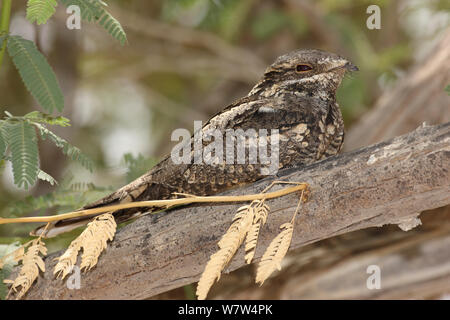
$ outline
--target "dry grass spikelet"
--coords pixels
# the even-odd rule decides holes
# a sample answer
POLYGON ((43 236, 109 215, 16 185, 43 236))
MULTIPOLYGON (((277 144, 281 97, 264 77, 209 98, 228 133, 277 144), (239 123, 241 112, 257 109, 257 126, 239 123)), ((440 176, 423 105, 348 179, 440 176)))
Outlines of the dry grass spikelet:
POLYGON ((44 242, 39 238, 32 241, 31 242, 26 252, 25 251, 23 246, 15 253, 14 258, 17 262, 22 261, 22 267, 20 270, 18 277, 14 280, 5 280, 5 283, 12 283, 11 287, 7 297, 8 298, 12 292, 12 291, 16 292, 20 286, 20 290, 17 294, 16 299, 20 299, 29 289, 33 283, 37 278, 39 274, 39 270, 45 273, 45 264, 40 255, 41 253, 44 257, 47 253, 47 249, 44 242))
POLYGON ((82 241, 83 252, 80 269, 85 271, 89 270, 97 264, 98 258, 102 252, 107 246, 107 241, 113 239, 115 234, 117 225, 112 214, 111 213, 107 213, 100 216, 96 217, 93 221, 89 223, 85 231, 86 233, 82 241))
POLYGON ((199 300, 204 300, 211 287, 215 281, 220 279, 221 272, 230 261, 244 240, 252 225, 255 213, 255 206, 260 202, 256 200, 249 205, 243 206, 238 209, 236 214, 233 219, 233 223, 218 243, 220 250, 215 253, 211 256, 199 281, 198 284, 196 293, 199 300))
POLYGON ((96 217, 90 222, 86 228, 70 245, 63 255, 58 258, 58 262, 54 270, 54 274, 62 279, 70 273, 75 264, 80 250, 83 249, 83 253, 81 259, 81 264, 80 268, 85 271, 89 270, 97 264, 100 255, 104 249, 106 249, 108 240, 112 240, 115 234, 117 225, 112 214, 110 213, 106 213, 96 217))
POLYGON ((265 223, 267 219, 268 214, 270 210, 269 206, 264 203, 264 199, 257 204, 255 208, 255 212, 253 222, 251 227, 247 235, 245 242, 245 249, 246 253, 245 258, 247 264, 250 264, 254 256, 257 242, 259 234, 261 228, 265 223))
POLYGON ((262 284, 276 269, 281 270, 281 262, 287 252, 290 245, 293 233, 293 222, 288 222, 279 227, 284 230, 278 234, 275 238, 270 244, 266 250, 258 266, 257 270, 256 279, 256 283, 262 284))
POLYGON ((266 250, 262 257, 257 269, 255 282, 262 285, 268 278, 276 269, 281 270, 281 263, 289 248, 292 240, 295 219, 302 203, 306 201, 306 196, 302 190, 297 207, 292 217, 291 221, 284 224, 279 227, 283 229, 272 241, 266 250))
POLYGON ((78 255, 78 253, 81 248, 81 242, 80 237, 78 237, 72 241, 68 249, 64 253, 63 255, 56 259, 58 262, 55 267, 53 274, 58 278, 64 279, 72 270, 76 262, 78 255))

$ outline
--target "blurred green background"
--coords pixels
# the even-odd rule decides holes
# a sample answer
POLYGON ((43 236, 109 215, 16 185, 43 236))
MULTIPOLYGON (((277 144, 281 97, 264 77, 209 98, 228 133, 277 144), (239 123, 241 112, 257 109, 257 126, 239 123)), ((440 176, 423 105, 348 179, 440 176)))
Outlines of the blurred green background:
MULTIPOLYGON (((61 136, 79 148, 94 160, 96 167, 93 174, 67 159, 55 146, 40 141, 41 168, 60 181, 58 188, 40 180, 33 189, 26 191, 17 189, 12 182, 11 168, 7 165, 2 169, 0 179, 0 216, 46 215, 76 208, 127 183, 146 171, 171 148, 170 133, 180 127, 192 130, 194 120, 205 120, 236 99, 247 94, 266 68, 277 56, 298 48, 317 48, 341 54, 355 63, 361 71, 345 78, 337 95, 348 128, 365 112, 371 108, 381 93, 393 86, 411 66, 429 52, 436 40, 449 27, 449 2, 421 0, 407 1, 384 0, 380 1, 321 0, 317 1, 287 0, 272 1, 240 0, 170 0, 160 1, 138 0, 108 1, 110 11, 121 23, 127 33, 128 44, 122 47, 98 26, 83 22, 81 30, 69 30, 64 26, 68 15, 60 4, 55 15, 46 25, 36 26, 26 21, 24 2, 14 1, 10 32, 34 41, 45 55, 56 74, 65 96, 65 108, 62 115, 70 119, 73 126, 66 128, 53 128, 61 136), (366 7, 375 3, 381 7, 381 30, 368 30, 366 7)), ((24 86, 10 60, 6 58, 0 72, 0 108, 21 115, 39 108, 24 86)), ((0 244, 9 244, 16 240, 25 241, 31 225, 0 226, 0 244)), ((50 252, 63 248, 74 237, 73 233, 47 242, 50 252)))

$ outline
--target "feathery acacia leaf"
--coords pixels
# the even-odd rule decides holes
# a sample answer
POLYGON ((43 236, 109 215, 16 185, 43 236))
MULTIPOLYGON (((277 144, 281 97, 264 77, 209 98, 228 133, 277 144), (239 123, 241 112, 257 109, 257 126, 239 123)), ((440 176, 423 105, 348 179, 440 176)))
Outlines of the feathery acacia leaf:
POLYGON ((58 136, 44 126, 38 123, 33 123, 38 129, 38 131, 42 139, 44 140, 48 138, 59 148, 61 148, 64 154, 68 156, 73 160, 79 162, 82 166, 86 168, 92 172, 93 168, 93 164, 91 160, 87 156, 82 153, 80 149, 70 144, 64 139, 58 136))
POLYGON ((49 18, 55 13, 55 8, 57 5, 57 0, 28 0, 27 6, 26 17, 32 24, 35 20, 38 25, 46 23, 49 18))
POLYGON ((91 22, 97 22, 114 38, 119 41, 121 45, 125 44, 127 40, 126 34, 124 30, 119 21, 116 20, 104 7, 104 2, 97 0, 60 0, 65 6, 76 5, 80 8, 81 14, 82 19, 91 22))
POLYGON ((6 148, 8 144, 7 139, 6 141, 7 136, 5 128, 6 124, 7 125, 6 121, 2 120, 0 120, 0 160, 2 160, 5 154, 6 150, 6 148))
POLYGON ((31 112, 23 116, 15 116, 5 111, 7 118, 0 120, 0 160, 5 159, 12 162, 14 177, 14 183, 19 187, 23 186, 27 188, 35 183, 36 179, 40 179, 48 182, 52 185, 57 184, 56 180, 53 177, 39 169, 39 153, 37 143, 36 127, 40 136, 44 140, 48 138, 58 147, 62 149, 63 153, 72 159, 79 162, 83 166, 92 172, 93 165, 92 161, 77 148, 55 134, 46 127, 47 124, 54 125, 58 125, 63 127, 70 126, 69 119, 61 116, 56 117, 37 111, 31 112))
POLYGON ((25 39, 19 36, 9 36, 7 44, 8 52, 22 79, 26 87, 39 103, 47 112, 51 113, 55 110, 62 111, 64 104, 64 99, 60 88, 54 73, 43 55, 39 51, 33 42, 25 39))
POLYGON ((70 126, 70 120, 62 116, 58 116, 56 117, 37 111, 33 111, 23 116, 23 118, 30 120, 34 122, 42 123, 52 125, 57 125, 63 127, 64 127, 70 126))
POLYGON ((67 7, 71 6, 72 5, 78 6, 80 8, 81 16, 82 19, 89 22, 94 22, 101 16, 103 8, 102 9, 102 4, 97 0, 60 0, 61 3, 67 7))
POLYGON ((11 152, 11 159, 14 178, 14 182, 19 188, 24 184, 25 189, 34 184, 37 178, 39 170, 39 158, 36 133, 34 127, 26 121, 20 121, 10 125, 8 131, 8 140, 11 152))
POLYGON ((103 9, 102 15, 98 20, 99 24, 114 38, 119 41, 122 46, 126 43, 127 39, 125 32, 122 27, 118 20, 115 19, 108 11, 104 10, 103 9))

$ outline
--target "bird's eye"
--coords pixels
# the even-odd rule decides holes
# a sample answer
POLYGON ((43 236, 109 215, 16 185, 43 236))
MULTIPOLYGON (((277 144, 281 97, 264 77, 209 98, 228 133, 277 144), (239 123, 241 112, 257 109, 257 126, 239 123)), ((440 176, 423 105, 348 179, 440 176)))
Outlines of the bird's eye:
POLYGON ((300 64, 296 66, 296 71, 299 72, 305 72, 313 69, 312 68, 310 65, 302 64, 300 64))

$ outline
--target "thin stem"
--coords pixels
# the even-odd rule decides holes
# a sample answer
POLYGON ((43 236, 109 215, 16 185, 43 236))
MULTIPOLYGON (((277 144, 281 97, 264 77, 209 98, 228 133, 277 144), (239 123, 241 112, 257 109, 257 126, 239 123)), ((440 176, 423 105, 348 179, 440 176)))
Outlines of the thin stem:
POLYGON ((179 205, 185 205, 195 203, 222 202, 239 202, 276 198, 298 191, 303 191, 308 189, 308 185, 304 183, 298 183, 297 185, 268 193, 263 193, 239 196, 215 196, 193 197, 177 199, 161 200, 140 201, 89 209, 81 210, 53 216, 33 217, 11 218, 0 218, 0 224, 35 222, 52 222, 75 217, 86 216, 129 208, 140 207, 163 207, 168 208, 179 205))
POLYGON ((301 191, 301 192, 299 201, 296 209, 291 220, 291 224, 294 225, 295 219, 302 203, 305 199, 304 198, 304 190, 301 191))
MULTIPOLYGON (((0 23, 0 35, 8 35, 9 31, 10 19, 12 0, 3 0, 3 5, 1 10, 0 23)), ((4 54, 6 50, 6 41, 2 41, 4 42, 0 44, 1 49, 0 50, 0 70, 2 63, 4 54)))

